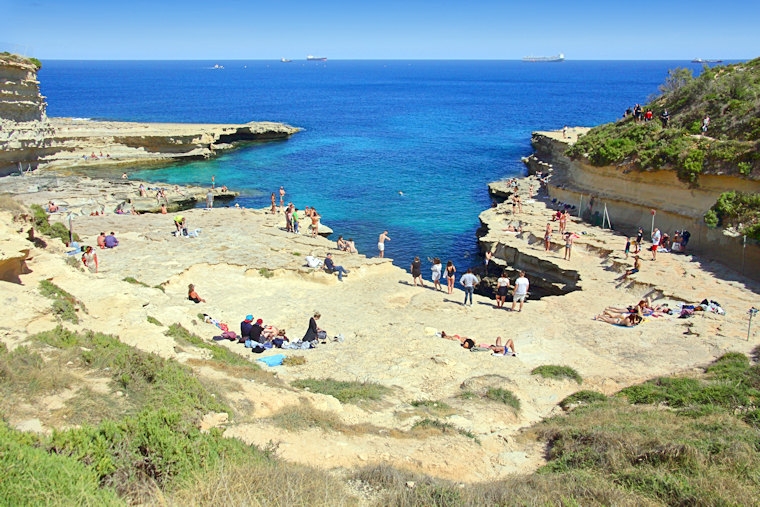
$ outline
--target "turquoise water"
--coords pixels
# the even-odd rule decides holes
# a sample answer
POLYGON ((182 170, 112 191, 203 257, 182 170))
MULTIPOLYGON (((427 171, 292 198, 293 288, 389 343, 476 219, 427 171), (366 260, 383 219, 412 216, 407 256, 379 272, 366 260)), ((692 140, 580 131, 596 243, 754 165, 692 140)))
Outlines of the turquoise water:
POLYGON ((406 269, 414 256, 452 259, 460 269, 479 262, 475 232, 479 225, 478 214, 490 205, 487 182, 525 173, 520 158, 531 153, 530 135, 533 130, 559 129, 564 125, 591 126, 619 118, 628 105, 646 102, 671 69, 685 62, 566 62, 559 64, 535 64, 512 61, 343 61, 282 63, 258 61, 101 62, 45 61, 40 74, 42 93, 48 97, 48 115, 131 121, 242 123, 254 120, 283 122, 305 129, 289 140, 251 145, 211 160, 133 172, 133 177, 156 181, 208 185, 213 174, 217 183, 241 191, 240 206, 268 207, 270 193, 284 185, 288 199, 299 207, 316 206, 326 224, 345 237, 353 237, 361 253, 375 256, 377 236, 387 228, 391 239, 385 254, 406 269), (210 69, 218 62, 225 70, 210 69))

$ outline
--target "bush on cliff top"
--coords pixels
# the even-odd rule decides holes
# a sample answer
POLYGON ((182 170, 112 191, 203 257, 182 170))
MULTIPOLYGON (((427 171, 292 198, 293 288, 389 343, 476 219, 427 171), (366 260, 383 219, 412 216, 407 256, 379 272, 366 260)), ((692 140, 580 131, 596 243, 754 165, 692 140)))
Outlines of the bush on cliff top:
POLYGON ((760 194, 730 191, 722 193, 716 203, 705 216, 705 223, 711 227, 734 228, 749 238, 760 241, 760 194))
POLYGON ((727 173, 750 177, 760 169, 760 61, 756 59, 749 62, 724 66, 704 67, 700 77, 693 78, 689 69, 672 69, 660 89, 662 93, 642 108, 653 110, 655 120, 648 122, 637 122, 631 117, 592 129, 567 151, 572 158, 586 157, 593 166, 622 165, 642 170, 661 169, 675 169, 680 180, 697 187, 700 173, 727 173), (667 128, 663 128, 657 117, 665 108, 671 113, 667 128), (701 123, 706 114, 711 118, 707 134, 702 136, 701 123))

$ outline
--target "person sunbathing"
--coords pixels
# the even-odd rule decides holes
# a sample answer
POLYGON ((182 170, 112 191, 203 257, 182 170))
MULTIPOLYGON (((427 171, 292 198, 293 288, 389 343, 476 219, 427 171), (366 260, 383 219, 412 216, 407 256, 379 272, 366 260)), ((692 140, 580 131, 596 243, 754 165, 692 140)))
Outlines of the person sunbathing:
POLYGON ((624 317, 617 317, 604 314, 599 315, 594 318, 594 320, 600 321, 608 323, 619 326, 628 327, 633 327, 637 325, 642 321, 642 317, 636 313, 631 313, 624 317))
POLYGON ((465 336, 455 335, 448 335, 442 330, 440 334, 442 338, 455 341, 459 341, 462 347, 466 349, 472 349, 476 347, 480 348, 491 349, 494 353, 499 354, 511 355, 515 356, 516 354, 514 342, 512 339, 507 339, 506 343, 502 343, 502 338, 498 336, 495 344, 476 344, 474 340, 465 336))

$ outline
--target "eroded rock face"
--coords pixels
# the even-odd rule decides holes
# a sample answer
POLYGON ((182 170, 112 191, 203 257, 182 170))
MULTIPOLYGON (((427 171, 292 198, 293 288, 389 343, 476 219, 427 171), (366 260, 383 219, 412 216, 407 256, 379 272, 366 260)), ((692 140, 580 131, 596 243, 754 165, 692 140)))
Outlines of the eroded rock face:
POLYGON ((46 104, 40 92, 36 66, 30 62, 20 61, 12 57, 0 57, 0 177, 15 171, 33 169, 37 167, 38 150, 44 147, 47 128, 46 115, 46 104))

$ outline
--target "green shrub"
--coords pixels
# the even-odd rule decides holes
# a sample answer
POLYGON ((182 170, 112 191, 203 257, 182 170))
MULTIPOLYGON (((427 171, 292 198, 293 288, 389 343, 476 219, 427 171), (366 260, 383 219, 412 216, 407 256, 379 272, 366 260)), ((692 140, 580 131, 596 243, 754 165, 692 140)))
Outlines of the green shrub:
POLYGON ((520 409, 520 400, 511 392, 505 389, 501 388, 489 388, 486 390, 485 397, 488 399, 502 403, 513 408, 517 411, 521 410, 520 409))
POLYGON ((260 268, 258 272, 259 272, 259 275, 265 278, 271 278, 274 276, 274 272, 271 270, 267 268, 260 268))
POLYGON ((163 324, 155 318, 151 316, 147 316, 147 322, 158 326, 163 326, 163 324))
POLYGON ((443 422, 437 419, 424 418, 414 423, 412 427, 412 432, 423 432, 428 430, 432 430, 443 434, 451 432, 457 433, 479 442, 477 438, 472 432, 459 428, 452 424, 447 422, 443 422))
POLYGON ((24 433, 10 429, 5 421, 0 421, 0 468, 3 472, 3 478, 0 482, 0 502, 4 505, 68 505, 115 506, 124 504, 110 488, 100 486, 97 474, 92 469, 81 462, 66 456, 46 452, 40 439, 29 433, 24 433))
POLYGON ((582 378, 578 372, 572 368, 567 366, 553 365, 543 365, 533 369, 531 373, 535 375, 539 375, 545 378, 554 379, 560 379, 565 378, 573 380, 579 384, 582 384, 582 378))
POLYGON ((52 309, 54 314, 58 319, 68 321, 76 324, 80 321, 76 311, 81 310, 87 312, 84 304, 69 293, 48 280, 42 280, 39 284, 39 289, 41 294, 46 297, 53 299, 52 309))
POLYGON ((365 401, 373 401, 381 399, 390 389, 379 384, 368 382, 359 382, 339 381, 332 379, 315 379, 311 378, 294 381, 292 384, 296 388, 307 389, 314 392, 332 396, 337 399, 342 403, 359 403, 365 401))
POLYGON ((189 331, 180 324, 171 324, 164 335, 174 338, 178 343, 193 346, 211 351, 212 355, 212 360, 220 364, 245 368, 254 371, 260 370, 260 367, 249 360, 245 357, 225 347, 205 340, 189 331))
POLYGON ((607 396, 604 395, 596 391, 582 390, 568 396, 558 403, 560 407, 565 410, 574 405, 584 405, 603 402, 607 401, 607 396))
POLYGON ((64 244, 69 244, 70 238, 70 234, 72 237, 73 241, 80 241, 80 238, 77 233, 71 234, 66 226, 59 222, 57 222, 51 225, 49 222, 49 218, 47 212, 40 206, 35 204, 30 206, 32 213, 32 219, 35 229, 40 233, 52 238, 59 238, 64 244))

